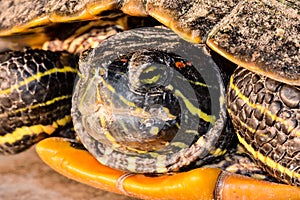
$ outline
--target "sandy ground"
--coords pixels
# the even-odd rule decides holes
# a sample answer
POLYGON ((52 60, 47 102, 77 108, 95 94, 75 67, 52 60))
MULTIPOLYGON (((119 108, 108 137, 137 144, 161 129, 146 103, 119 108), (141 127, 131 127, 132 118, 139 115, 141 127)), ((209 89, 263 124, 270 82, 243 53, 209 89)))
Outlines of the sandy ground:
POLYGON ((134 200, 131 198, 106 192, 71 180, 57 173, 41 161, 36 153, 34 148, 32 148, 20 154, 12 156, 0 156, 0 199, 19 200, 38 200, 42 199, 47 200, 87 200, 134 200))

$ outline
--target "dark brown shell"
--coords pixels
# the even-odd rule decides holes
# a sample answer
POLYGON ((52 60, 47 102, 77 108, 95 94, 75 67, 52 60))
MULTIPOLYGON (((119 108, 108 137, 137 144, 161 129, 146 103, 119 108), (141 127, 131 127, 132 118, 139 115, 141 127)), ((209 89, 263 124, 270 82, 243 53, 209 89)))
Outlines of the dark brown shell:
MULTIPOLYGON (((10 0, 10 1, 0 1, 0 37, 5 37, 18 34, 23 34, 34 33, 37 41, 37 33, 45 40, 50 39, 46 31, 54 23, 58 23, 69 22, 77 20, 93 20, 109 16, 113 14, 120 14, 120 10, 127 14, 134 16, 143 16, 150 15, 170 28, 186 40, 193 42, 206 42, 210 48, 237 64, 250 70, 272 78, 279 81, 294 85, 300 85, 300 28, 299 1, 295 0, 288 1, 274 0, 215 0, 205 1, 195 0, 191 1, 183 0, 155 0, 139 1, 135 0, 123 1, 110 0, 94 1, 87 0, 83 1, 52 0, 47 2, 41 1, 10 0)), ((21 37, 23 41, 32 44, 28 40, 21 37)), ((12 40, 15 42, 21 41, 19 40, 12 40)))

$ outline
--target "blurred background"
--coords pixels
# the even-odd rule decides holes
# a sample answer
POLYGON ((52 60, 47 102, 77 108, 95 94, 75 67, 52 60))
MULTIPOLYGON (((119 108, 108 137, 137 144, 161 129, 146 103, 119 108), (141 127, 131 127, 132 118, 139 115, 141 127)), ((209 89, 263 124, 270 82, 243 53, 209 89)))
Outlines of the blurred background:
POLYGON ((0 156, 0 199, 19 200, 41 200, 41 198, 45 200, 88 200, 135 200, 131 198, 103 191, 71 180, 59 174, 46 165, 40 159, 35 151, 35 147, 31 147, 29 150, 13 156, 0 156))

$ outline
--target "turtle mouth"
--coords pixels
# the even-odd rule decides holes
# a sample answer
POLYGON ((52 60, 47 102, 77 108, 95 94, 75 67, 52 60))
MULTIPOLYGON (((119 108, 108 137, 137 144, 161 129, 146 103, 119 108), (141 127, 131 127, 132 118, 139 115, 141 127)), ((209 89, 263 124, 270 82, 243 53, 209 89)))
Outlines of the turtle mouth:
POLYGON ((118 147, 119 151, 124 151, 145 152, 158 150, 162 150, 176 135, 179 128, 173 125, 178 122, 178 117, 173 115, 168 117, 168 113, 163 113, 162 108, 151 109, 147 111, 138 107, 125 109, 115 108, 104 104, 95 112, 82 117, 83 125, 88 133, 96 140, 110 146, 118 147))
MULTIPOLYGON (((122 139, 123 141, 118 141, 118 142, 121 146, 120 148, 124 151, 129 151, 141 153, 151 152, 155 152, 161 150, 163 150, 174 138, 178 130, 178 128, 173 127, 166 130, 162 130, 154 136, 153 137, 149 137, 145 139, 144 140, 144 136, 142 140, 140 139, 132 138, 127 138, 127 142, 122 139), (133 139, 133 141, 129 140, 133 139)), ((142 134, 139 132, 137 133, 133 133, 133 135, 137 135, 142 134)))

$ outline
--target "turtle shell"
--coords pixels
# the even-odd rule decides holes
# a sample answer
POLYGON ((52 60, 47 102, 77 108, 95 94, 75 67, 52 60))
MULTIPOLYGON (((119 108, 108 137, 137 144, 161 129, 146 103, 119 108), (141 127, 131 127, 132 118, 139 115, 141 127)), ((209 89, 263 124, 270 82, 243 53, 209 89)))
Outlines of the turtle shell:
POLYGON ((202 1, 164 0, 156 1, 152 0, 146 1, 118 1, 114 0, 98 1, 74 1, 70 2, 65 0, 59 1, 36 1, 30 2, 19 0, 14 1, 2 1, 1 4, 2 11, 0 13, 0 36, 3 37, 22 33, 24 35, 34 35, 34 37, 29 37, 21 39, 28 44, 39 43, 49 39, 49 35, 48 31, 51 30, 51 24, 56 23, 98 19, 115 18, 111 16, 122 15, 120 10, 132 16, 143 16, 150 15, 170 28, 188 41, 207 43, 210 48, 230 60, 243 67, 255 72, 269 77, 273 79, 293 85, 300 85, 300 48, 299 44, 300 38, 299 29, 299 2, 296 0, 289 1, 263 0, 232 0, 228 1, 220 0, 202 1))
MULTIPOLYGON (((137 27, 145 23, 151 24, 153 23, 158 23, 151 18, 145 18, 151 21, 144 20, 144 18, 138 18, 127 15, 117 8, 118 3, 113 1, 74 1, 70 2, 65 0, 61 1, 33 1, 29 2, 21 0, 13 0, 11 1, 1 1, 0 4, 1 8, 0 15, 0 40, 1 46, 0 50, 12 49, 19 50, 26 46, 37 48, 41 48, 44 42, 55 39, 64 40, 71 36, 74 37, 77 33, 78 29, 87 25, 89 22, 94 21, 90 26, 98 28, 101 27, 117 25, 124 30, 135 27, 137 27)), ((78 30, 84 32, 88 32, 87 27, 82 30, 78 30)))

